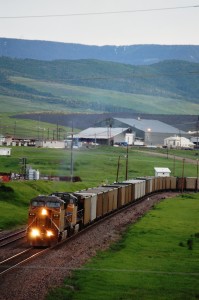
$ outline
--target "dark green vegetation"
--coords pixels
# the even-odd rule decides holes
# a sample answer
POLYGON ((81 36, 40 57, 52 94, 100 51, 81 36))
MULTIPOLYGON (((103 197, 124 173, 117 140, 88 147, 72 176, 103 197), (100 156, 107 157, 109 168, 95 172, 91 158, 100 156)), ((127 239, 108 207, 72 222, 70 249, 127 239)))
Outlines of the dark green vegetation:
MULTIPOLYGON (((41 180, 37 181, 14 181, 1 185, 0 190, 0 228, 6 228, 15 226, 21 224, 25 224, 27 219, 27 208, 31 198, 39 194, 48 194, 54 191, 76 191, 82 189, 99 185, 103 183, 111 183, 116 180, 119 155, 120 157, 120 164, 118 181, 125 181, 126 173, 126 148, 103 147, 84 149, 73 149, 73 175, 81 178, 81 182, 74 183, 68 182, 46 181, 41 180)), ((13 147, 11 153, 11 157, 0 156, 1 172, 11 172, 20 173, 22 168, 21 159, 26 156, 27 161, 27 165, 39 170, 42 176, 50 175, 53 176, 70 176, 71 172, 71 150, 66 150, 19 147, 13 147)), ((128 162, 128 178, 135 178, 141 176, 154 176, 154 167, 169 167, 173 175, 178 176, 182 176, 182 172, 183 166, 182 161, 174 160, 174 156, 167 159, 167 154, 165 151, 165 157, 150 156, 148 152, 141 152, 137 149, 129 149, 128 162)), ((197 176, 197 166, 189 163, 185 161, 184 168, 184 176, 197 176)), ((196 159, 196 151, 182 152, 178 151, 175 155, 189 155, 189 158, 196 159)))
POLYGON ((93 60, 59 61, 61 60, 48 62, 32 60, 9 59, 11 58, 0 58, 0 90, 1 112, 12 112, 49 111, 55 110, 58 111, 107 112, 138 112, 176 114, 196 114, 199 109, 198 97, 199 91, 199 73, 198 75, 199 64, 180 61, 167 61, 148 66, 135 66, 116 63, 93 60))
POLYGON ((199 287, 198 283, 199 269, 199 233, 198 229, 199 223, 198 215, 199 205, 199 195, 184 195, 171 199, 164 200, 134 225, 130 225, 120 241, 112 245, 108 251, 98 253, 98 255, 81 268, 73 272, 73 276, 65 281, 63 287, 52 290, 47 299, 71 299, 91 300, 95 299, 99 300, 132 299, 198 299, 199 295, 199 287))

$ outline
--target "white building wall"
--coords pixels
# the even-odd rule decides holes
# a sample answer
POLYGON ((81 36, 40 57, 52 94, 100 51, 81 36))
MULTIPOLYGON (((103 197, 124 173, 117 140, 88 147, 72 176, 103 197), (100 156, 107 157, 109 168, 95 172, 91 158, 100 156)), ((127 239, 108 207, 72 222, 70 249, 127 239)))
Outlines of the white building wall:
POLYGON ((56 149, 60 148, 59 149, 65 148, 65 142, 63 141, 57 141, 51 140, 53 141, 36 141, 35 144, 36 147, 49 148, 58 148, 56 149))
POLYGON ((11 154, 11 148, 0 148, 0 155, 5 156, 10 156, 11 154))

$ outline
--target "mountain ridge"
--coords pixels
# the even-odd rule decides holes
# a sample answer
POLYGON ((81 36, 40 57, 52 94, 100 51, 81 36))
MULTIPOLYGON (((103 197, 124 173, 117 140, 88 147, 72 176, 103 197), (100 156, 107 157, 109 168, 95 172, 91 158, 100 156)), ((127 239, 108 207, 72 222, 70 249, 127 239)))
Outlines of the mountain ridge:
POLYGON ((149 44, 137 45, 117 46, 111 45, 100 46, 58 42, 34 40, 17 39, 7 38, 0 38, 0 56, 5 56, 14 58, 44 60, 48 61, 60 59, 66 60, 93 59, 102 60, 134 65, 148 65, 165 60, 171 60, 175 59, 198 63, 199 61, 199 45, 167 45, 149 44))

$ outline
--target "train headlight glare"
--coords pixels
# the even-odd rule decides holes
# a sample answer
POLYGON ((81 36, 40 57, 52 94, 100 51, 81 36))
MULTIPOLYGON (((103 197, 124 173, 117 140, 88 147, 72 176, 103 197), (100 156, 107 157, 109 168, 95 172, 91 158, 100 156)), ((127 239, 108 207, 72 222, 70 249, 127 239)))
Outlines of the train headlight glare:
POLYGON ((32 229, 31 234, 32 237, 36 237, 40 236, 40 234, 39 230, 35 228, 36 229, 32 229))
POLYGON ((53 236, 53 232, 48 230, 46 234, 48 236, 46 237, 50 237, 53 236))
POLYGON ((41 213, 43 216, 47 215, 47 211, 44 207, 41 212, 41 213))

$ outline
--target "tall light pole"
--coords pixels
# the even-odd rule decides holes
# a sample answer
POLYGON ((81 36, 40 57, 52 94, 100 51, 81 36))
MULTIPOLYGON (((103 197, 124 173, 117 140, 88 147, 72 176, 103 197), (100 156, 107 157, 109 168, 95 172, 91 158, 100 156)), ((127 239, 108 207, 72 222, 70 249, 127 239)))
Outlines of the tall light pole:
POLYGON ((152 144, 152 139, 151 132, 151 128, 147 128, 147 136, 149 144, 153 145, 152 144))

